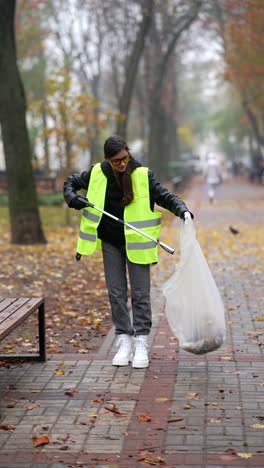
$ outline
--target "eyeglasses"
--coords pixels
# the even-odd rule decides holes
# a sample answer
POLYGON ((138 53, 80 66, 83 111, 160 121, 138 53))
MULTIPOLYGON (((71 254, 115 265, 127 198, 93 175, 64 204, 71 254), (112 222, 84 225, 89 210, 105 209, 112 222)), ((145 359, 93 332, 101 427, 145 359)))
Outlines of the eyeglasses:
POLYGON ((122 157, 123 158, 119 158, 112 160, 110 160, 111 165, 115 167, 120 166, 123 161, 126 164, 130 161, 131 157, 129 154, 122 157))

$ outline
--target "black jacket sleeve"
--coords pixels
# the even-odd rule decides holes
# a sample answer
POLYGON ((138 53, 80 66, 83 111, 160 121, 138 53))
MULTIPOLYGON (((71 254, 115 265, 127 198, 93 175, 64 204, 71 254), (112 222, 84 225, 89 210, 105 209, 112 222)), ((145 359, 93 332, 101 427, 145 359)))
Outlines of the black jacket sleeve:
POLYGON ((90 178, 91 170, 91 168, 89 171, 85 171, 80 174, 75 174, 68 176, 64 183, 63 190, 64 199, 69 207, 70 203, 74 197, 76 197, 77 193, 76 192, 82 189, 83 189, 87 190, 88 188, 90 178))
MULTIPOLYGON (((170 211, 180 218, 184 219, 184 212, 189 211, 187 207, 183 201, 179 197, 174 194, 170 192, 163 186, 161 184, 157 179, 156 175, 153 171, 149 170, 150 199, 151 201, 151 209, 154 209, 154 203, 170 211)), ((192 212, 191 215, 193 217, 192 212)))

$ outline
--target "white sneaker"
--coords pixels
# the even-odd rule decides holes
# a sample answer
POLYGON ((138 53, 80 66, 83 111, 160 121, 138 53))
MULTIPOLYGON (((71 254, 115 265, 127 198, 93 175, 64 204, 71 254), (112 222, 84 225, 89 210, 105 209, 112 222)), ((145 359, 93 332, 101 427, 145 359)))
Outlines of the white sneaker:
POLYGON ((135 368, 147 368, 149 364, 148 354, 147 347, 148 349, 147 340, 147 335, 140 335, 135 337, 135 352, 134 357, 132 363, 132 367, 135 368))
POLYGON ((116 344, 119 348, 112 361, 112 365, 115 366, 127 366, 132 360, 132 340, 130 335, 125 334, 121 334, 116 337, 118 338, 117 339, 116 344))

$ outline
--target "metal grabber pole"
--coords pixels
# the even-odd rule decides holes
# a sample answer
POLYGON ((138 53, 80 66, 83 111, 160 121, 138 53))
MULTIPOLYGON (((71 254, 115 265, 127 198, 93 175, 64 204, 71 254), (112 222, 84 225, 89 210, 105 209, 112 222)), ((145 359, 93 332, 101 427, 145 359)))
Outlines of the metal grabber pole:
POLYGON ((126 222, 106 211, 96 206, 92 203, 86 199, 80 196, 79 195, 78 199, 86 204, 87 207, 91 207, 100 212, 113 219, 119 223, 126 226, 127 227, 132 229, 138 233, 153 241, 161 247, 167 252, 171 254, 173 254, 175 250, 159 240, 158 240, 142 231, 135 227, 133 225, 126 222))

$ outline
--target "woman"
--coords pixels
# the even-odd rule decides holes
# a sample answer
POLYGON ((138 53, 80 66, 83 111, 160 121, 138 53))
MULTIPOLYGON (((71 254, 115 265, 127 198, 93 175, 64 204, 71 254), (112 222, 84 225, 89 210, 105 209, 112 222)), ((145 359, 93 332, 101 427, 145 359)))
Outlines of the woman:
MULTIPOLYGON (((82 255, 90 255, 101 245, 103 256, 105 278, 111 307, 112 319, 117 337, 118 350, 112 361, 113 366, 126 366, 132 361, 133 368, 147 368, 149 363, 147 348, 147 338, 151 328, 150 277, 150 265, 157 262, 157 243, 149 241, 144 236, 103 214, 90 207, 84 210, 81 222, 80 233, 77 246, 77 259, 82 255), (127 305, 127 279, 126 268, 128 269, 131 291, 131 297, 133 322, 131 322, 127 305), (136 346, 132 346, 132 336, 136 346)), ((85 203, 78 199, 76 192, 81 189, 87 189, 87 199, 96 206, 131 224, 158 240, 160 228, 160 213, 154 210, 154 203, 162 206, 181 218, 188 220, 192 215, 182 200, 170 192, 160 184, 152 171, 143 166, 131 156, 127 143, 120 136, 111 136, 104 142, 104 152, 105 160, 92 166, 89 171, 69 176, 64 183, 64 197, 69 207, 79 210, 85 208, 85 203)))

